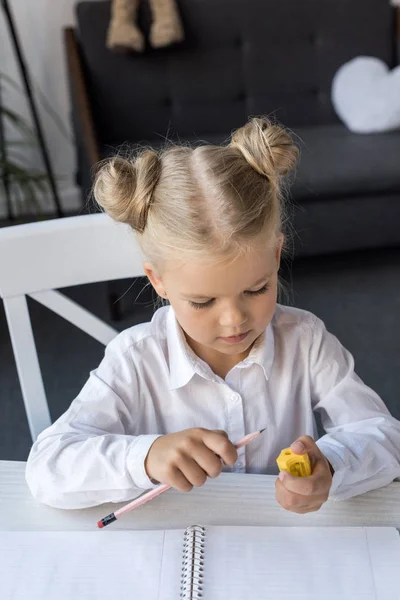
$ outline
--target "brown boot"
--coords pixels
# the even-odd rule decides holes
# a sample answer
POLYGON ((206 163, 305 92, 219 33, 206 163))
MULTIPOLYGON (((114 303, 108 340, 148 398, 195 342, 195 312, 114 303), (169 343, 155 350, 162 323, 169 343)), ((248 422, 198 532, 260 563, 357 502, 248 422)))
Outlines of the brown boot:
POLYGON ((142 52, 144 48, 144 39, 143 35, 136 25, 136 19, 139 0, 112 0, 111 19, 107 35, 107 47, 114 50, 133 50, 138 52, 142 52))
POLYGON ((175 0, 150 0, 153 18, 150 34, 150 43, 155 48, 163 47, 183 40, 184 36, 183 29, 177 6, 175 0))

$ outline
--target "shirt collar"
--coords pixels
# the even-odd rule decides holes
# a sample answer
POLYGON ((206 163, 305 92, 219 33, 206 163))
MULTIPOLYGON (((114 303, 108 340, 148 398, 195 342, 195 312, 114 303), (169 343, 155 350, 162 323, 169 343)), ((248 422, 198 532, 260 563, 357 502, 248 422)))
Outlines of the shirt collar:
MULTIPOLYGON (((198 357, 188 345, 183 332, 177 321, 175 314, 171 306, 169 308, 166 325, 169 362, 169 373, 170 389, 177 389, 186 385, 192 378, 197 373, 204 378, 216 381, 217 377, 206 363, 198 357)), ((274 336, 272 324, 270 323, 265 331, 255 342, 247 358, 234 368, 244 368, 254 364, 258 364, 262 367, 266 379, 269 378, 274 358, 274 336)))
POLYGON ((269 379, 274 358, 274 350, 275 348, 274 335, 272 323, 270 323, 266 329, 265 332, 260 335, 255 342, 247 358, 236 366, 236 368, 245 368, 253 364, 257 364, 261 366, 264 372, 264 374, 267 380, 269 379))
POLYGON ((166 325, 169 362, 169 371, 170 389, 176 389, 182 387, 188 383, 196 372, 192 352, 187 343, 183 333, 178 323, 172 307, 169 308, 166 325))

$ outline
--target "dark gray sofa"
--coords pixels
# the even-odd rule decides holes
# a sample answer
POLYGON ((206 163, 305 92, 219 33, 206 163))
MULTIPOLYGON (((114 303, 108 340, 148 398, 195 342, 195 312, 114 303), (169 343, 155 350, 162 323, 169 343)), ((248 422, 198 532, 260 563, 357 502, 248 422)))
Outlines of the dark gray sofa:
MULTIPOLYGON (((232 130, 245 122, 250 115, 270 114, 292 129, 301 146, 301 159, 292 191, 294 203, 295 256, 326 254, 356 249, 400 246, 400 132, 374 135, 355 135, 348 131, 336 117, 330 99, 331 79, 342 64, 360 54, 379 57, 392 67, 397 64, 396 12, 387 0, 227 0, 178 0, 185 29, 186 41, 176 46, 156 51, 148 48, 144 54, 117 54, 106 49, 105 40, 110 14, 110 1, 88 1, 77 4, 77 27, 65 32, 72 105, 72 116, 77 144, 78 180, 85 196, 90 187, 90 166, 124 142, 158 145, 167 137, 192 141, 223 142, 232 130)), ((140 15, 141 28, 148 32, 150 19, 147 3, 143 0, 140 15)))

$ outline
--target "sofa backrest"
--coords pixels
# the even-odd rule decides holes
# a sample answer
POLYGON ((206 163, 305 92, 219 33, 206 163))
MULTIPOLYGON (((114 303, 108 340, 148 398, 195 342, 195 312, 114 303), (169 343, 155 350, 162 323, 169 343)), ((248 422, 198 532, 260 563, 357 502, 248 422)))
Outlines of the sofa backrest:
MULTIPOLYGON (((336 121, 330 98, 332 77, 341 65, 356 56, 367 55, 378 57, 393 67, 395 62, 394 11, 388 0, 177 0, 187 38, 182 44, 160 50, 147 49, 145 53, 125 55, 109 51, 104 43, 110 18, 110 1, 81 1, 77 6, 78 36, 92 104, 94 118, 100 142, 105 144, 156 139, 173 131, 184 137, 205 136, 211 133, 225 135, 245 121, 249 115, 273 114, 287 126, 328 124, 336 121)), ((142 0, 139 18, 143 30, 148 33, 150 21, 147 0, 142 0)))

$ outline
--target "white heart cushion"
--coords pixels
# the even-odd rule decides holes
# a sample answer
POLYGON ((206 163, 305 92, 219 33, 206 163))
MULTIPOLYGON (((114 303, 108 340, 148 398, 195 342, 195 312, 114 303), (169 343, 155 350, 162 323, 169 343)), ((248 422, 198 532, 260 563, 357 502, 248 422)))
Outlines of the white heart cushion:
POLYGON ((358 133, 371 133, 389 131, 400 128, 400 66, 390 71, 385 63, 375 57, 358 57, 340 67, 333 80, 332 91, 332 100, 336 113, 351 131, 358 133))

